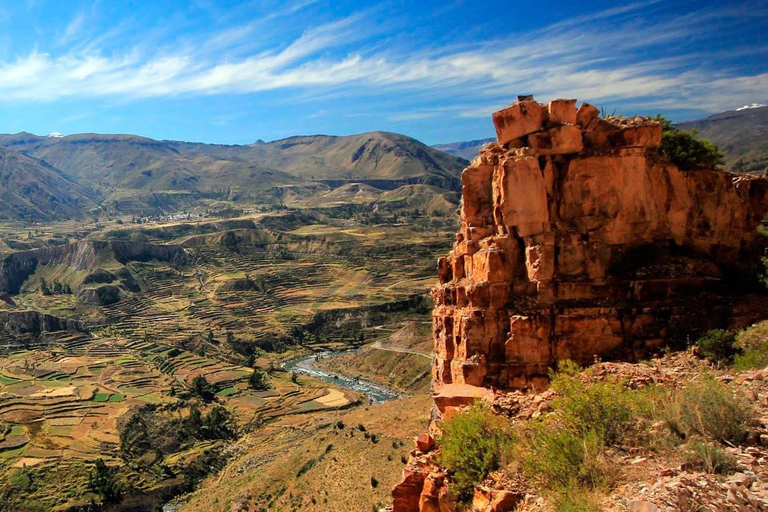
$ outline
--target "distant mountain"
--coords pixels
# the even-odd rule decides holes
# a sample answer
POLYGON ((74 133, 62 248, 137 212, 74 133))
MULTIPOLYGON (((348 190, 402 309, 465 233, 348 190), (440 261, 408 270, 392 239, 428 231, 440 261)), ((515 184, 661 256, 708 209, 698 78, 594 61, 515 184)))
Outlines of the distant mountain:
POLYGON ((681 123, 676 126, 682 129, 687 130, 698 129, 700 137, 709 139, 719 147, 726 155, 726 163, 729 168, 737 171, 763 174, 768 172, 768 106, 756 104, 744 108, 713 115, 703 119, 681 123))
POLYGON ((271 186, 296 183, 294 178, 277 170, 260 167, 249 162, 220 160, 203 155, 185 154, 172 147, 169 143, 132 135, 79 134, 62 137, 41 137, 28 134, 19 134, 10 136, 0 136, 0 144, 39 159, 65 172, 84 184, 99 187, 108 192, 115 189, 127 191, 154 192, 188 192, 206 194, 215 193, 227 196, 233 188, 247 187, 249 192, 262 189, 266 185, 271 186))
POLYGON ((485 139, 462 142, 456 142, 444 144, 433 145, 432 148, 466 160, 471 161, 478 154, 480 149, 487 144, 496 140, 495 138, 489 138, 485 139))
POLYGON ((367 180, 403 180, 413 183, 436 185, 442 188, 458 187, 458 177, 464 166, 463 162, 437 151, 410 137, 388 132, 370 132, 352 136, 297 136, 266 143, 259 141, 249 146, 234 146, 169 142, 172 147, 186 153, 225 159, 237 159, 279 169, 301 179, 354 181, 367 180))
POLYGON ((459 174, 466 164, 462 160, 433 149, 407 136, 385 132, 374 132, 342 137, 324 136, 299 136, 276 141, 233 146, 156 140, 132 135, 85 134, 43 137, 23 132, 11 135, 0 135, 0 146, 28 156, 71 178, 83 187, 96 189, 108 202, 110 209, 137 214, 147 210, 174 211, 194 205, 200 200, 250 201, 271 203, 282 202, 288 197, 301 198, 321 194, 350 183, 360 183, 373 187, 378 194, 404 186, 420 184, 450 191, 460 190, 459 174))
POLYGON ((27 221, 47 221, 60 218, 70 218, 81 217, 97 206, 93 191, 79 184, 58 170, 40 161, 11 150, 0 147, 0 218, 27 221))

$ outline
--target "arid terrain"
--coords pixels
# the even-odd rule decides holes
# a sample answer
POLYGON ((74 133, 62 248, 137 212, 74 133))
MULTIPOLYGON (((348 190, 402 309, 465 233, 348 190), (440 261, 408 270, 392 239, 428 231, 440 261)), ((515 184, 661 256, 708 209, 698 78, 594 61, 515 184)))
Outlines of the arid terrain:
MULTIPOLYGON (((23 133, 0 137, 4 165, 22 182, 9 181, 0 233, 0 508, 12 510, 149 510, 166 504, 170 510, 371 510, 386 507, 413 449, 413 438, 455 403, 470 403, 450 385, 499 385, 503 388, 529 377, 541 385, 551 362, 568 357, 588 362, 593 354, 618 345, 615 321, 599 324, 621 309, 625 274, 608 277, 604 293, 591 283, 600 266, 579 267, 579 246, 560 241, 558 272, 548 271, 547 241, 535 223, 546 207, 534 203, 536 185, 522 180, 527 206, 522 211, 506 204, 498 214, 488 213, 490 193, 477 191, 502 149, 492 145, 461 175, 465 162, 400 135, 379 132, 347 137, 298 137, 243 147, 157 141, 130 136, 84 135, 50 138, 23 133), (491 311, 497 320, 509 314, 499 292, 507 275, 516 275, 518 292, 531 294, 530 275, 542 280, 533 296, 548 308, 555 290, 570 310, 570 321, 591 323, 579 333, 589 340, 545 357, 523 352, 523 366, 499 366, 499 348, 459 352, 442 330, 453 321, 468 335, 503 340, 505 335, 478 331, 450 308, 474 300, 474 315, 491 311), (489 233, 481 223, 495 214, 498 222, 522 222, 523 255, 541 254, 526 275, 506 269, 499 237, 478 253, 478 263, 437 260, 448 253, 460 230, 459 250, 489 233), (497 291, 487 296, 483 284, 453 298, 453 286, 472 276, 479 283, 489 279, 497 291), (309 368, 294 363, 312 354, 315 359, 309 368), (602 292, 599 312, 589 301, 602 292), (463 185, 462 225, 458 213, 463 185), (222 188, 221 172, 232 179, 222 188), (444 291, 429 295, 438 282, 444 291), (437 410, 429 396, 435 388, 437 410)), ((671 295, 723 278, 720 270, 683 253, 646 251, 646 263, 671 258, 664 270, 646 268, 619 251, 612 264, 645 272, 671 295)), ((598 135, 583 135, 588 144, 650 144, 643 129, 599 119, 598 135), (621 129, 620 143, 610 131, 621 129)), ((649 317, 657 314, 653 286, 641 293, 646 313, 633 320, 646 339, 632 354, 659 350, 666 335, 649 317)), ((660 229, 643 234, 640 222, 621 220, 633 229, 612 227, 605 239, 615 244, 648 236, 647 244, 659 244, 660 229)), ((563 156, 547 156, 540 173, 562 168, 563 156)), ((558 155, 546 144, 561 144, 540 138, 536 151, 558 155)), ((713 187, 726 198, 729 185, 713 176, 713 187)), ((616 158, 637 158, 632 151, 616 150, 616 158)), ((674 311, 683 320, 690 314, 683 304, 674 311)), ((706 331, 703 324, 687 333, 695 338, 706 331)), ((599 251, 585 258, 592 262, 605 256, 599 251)), ((737 294, 729 287, 711 293, 737 294)), ((728 313, 717 308, 712 320, 728 313)), ((563 205, 565 215, 580 216, 563 205)))

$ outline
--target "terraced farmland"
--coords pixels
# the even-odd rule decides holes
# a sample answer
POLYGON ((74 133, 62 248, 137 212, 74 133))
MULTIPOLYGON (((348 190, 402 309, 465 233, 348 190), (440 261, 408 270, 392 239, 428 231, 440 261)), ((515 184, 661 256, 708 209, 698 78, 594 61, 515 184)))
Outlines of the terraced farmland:
MULTIPOLYGON (((361 397, 328 383, 275 370, 283 360, 312 351, 354 347, 373 342, 384 343, 405 324, 423 324, 428 318, 427 291, 432 284, 435 256, 444 250, 451 226, 433 226, 424 221, 371 223, 356 221, 337 213, 314 210, 251 215, 225 221, 97 228, 84 235, 89 238, 139 239, 148 247, 181 247, 184 256, 166 260, 151 257, 125 258, 118 252, 95 256, 89 269, 69 267, 66 259, 37 266, 14 296, 0 304, 6 328, 0 331, 0 434, 0 506, 20 510, 61 510, 104 500, 91 485, 95 460, 102 459, 124 488, 122 507, 147 508, 187 489, 231 457, 228 440, 207 434, 205 421, 215 413, 229 415, 239 437, 277 422, 292 424, 291 418, 309 418, 354 405, 361 397), (161 445, 134 457, 126 455, 126 424, 139 422, 161 445), (189 428, 196 421, 203 423, 182 441, 163 441, 163 432, 189 428), (269 389, 257 390, 249 383, 254 367, 267 374, 269 389), (103 286, 110 294, 84 293, 103 286), (73 292, 50 292, 53 285, 73 292), (55 477, 66 470, 67 480, 55 477)), ((392 372, 402 361, 394 359, 387 362, 392 372)))

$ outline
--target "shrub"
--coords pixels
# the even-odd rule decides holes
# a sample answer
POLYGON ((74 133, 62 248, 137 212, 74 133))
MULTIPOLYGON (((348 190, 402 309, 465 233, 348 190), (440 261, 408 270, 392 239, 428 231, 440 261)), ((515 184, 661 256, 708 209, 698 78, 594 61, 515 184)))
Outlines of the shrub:
POLYGON ((621 442, 627 433, 631 430, 635 413, 639 406, 639 395, 626 390, 620 382, 606 381, 586 385, 575 377, 580 367, 570 361, 562 361, 560 365, 560 371, 552 376, 551 388, 563 395, 552 402, 553 409, 559 412, 564 427, 579 436, 584 436, 593 431, 598 437, 600 442, 610 446, 621 442))
POLYGON ((764 322, 752 326, 739 333, 736 340, 736 347, 742 351, 742 354, 737 354, 734 359, 734 365, 735 369, 741 371, 756 368, 765 368, 768 364, 768 323, 764 322))
POLYGON ((660 148, 661 153, 668 157, 680 170, 690 170, 700 167, 714 168, 724 164, 724 154, 720 152, 718 148, 707 139, 697 139, 697 131, 688 132, 678 129, 669 120, 658 114, 654 120, 663 123, 662 142, 660 148))
POLYGON ((645 414, 651 409, 651 401, 644 394, 626 389, 619 381, 605 381, 586 384, 576 377, 581 368, 571 361, 561 361, 559 365, 559 372, 552 374, 552 388, 561 395, 552 402, 554 414, 543 420, 531 424, 522 437, 519 454, 523 469, 532 479, 551 492, 555 507, 559 511, 585 512, 598 510, 598 492, 612 483, 614 471, 605 455, 609 447, 623 443, 634 430, 637 414, 645 414))
POLYGON ((271 388, 268 378, 265 372, 257 368, 255 368, 252 373, 249 377, 249 384, 250 388, 259 391, 265 391, 271 388))
POLYGON ((100 497, 103 503, 107 504, 112 503, 120 503, 122 500, 122 492, 116 478, 116 469, 108 467, 102 459, 97 459, 94 467, 91 473, 89 485, 90 489, 100 497))
POLYGON ((735 398, 730 388, 719 382, 710 375, 704 375, 700 381, 691 382, 686 388, 673 391, 666 401, 661 404, 661 416, 673 433, 686 440, 696 437, 705 437, 722 442, 739 443, 746 435, 746 424, 751 416, 751 411, 747 404, 735 398))
POLYGON ((215 397, 215 390, 214 386, 210 384, 204 376, 198 375, 193 379, 192 386, 193 391, 205 401, 212 401, 215 397))
POLYGON ((695 439, 686 444, 682 452, 682 460, 684 465, 691 465, 698 469, 702 469, 708 473, 717 474, 725 474, 734 472, 736 468, 736 461, 735 457, 724 450, 719 446, 712 442, 708 442, 701 439, 695 439))
POLYGON ((569 489, 580 488, 593 489, 603 487, 608 481, 609 472, 602 455, 605 447, 597 431, 589 430, 579 433, 570 430, 554 428, 552 424, 541 422, 532 426, 527 438, 525 450, 523 454, 523 469, 542 485, 552 490, 565 492, 569 489))
POLYGON ((477 402, 463 413, 442 424, 443 434, 438 441, 440 447, 439 462, 453 473, 452 482, 453 490, 461 501, 467 501, 471 499, 474 486, 480 483, 490 472, 499 468, 506 462, 511 450, 512 435, 508 421, 495 415, 487 404, 477 402))
POLYGON ((708 332, 696 342, 696 348, 697 354, 718 363, 731 363, 738 350, 735 345, 736 337, 733 332, 725 330, 712 330, 708 332))

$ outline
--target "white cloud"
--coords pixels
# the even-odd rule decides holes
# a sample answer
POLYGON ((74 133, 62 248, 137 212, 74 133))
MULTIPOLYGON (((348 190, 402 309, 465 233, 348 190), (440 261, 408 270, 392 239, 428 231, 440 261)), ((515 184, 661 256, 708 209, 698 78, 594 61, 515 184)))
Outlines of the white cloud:
POLYGON ((77 14, 67 26, 62 37, 60 39, 60 44, 64 44, 78 36, 83 27, 86 17, 84 11, 77 14))
MULTIPOLYGON (((136 98, 231 93, 250 94, 279 89, 292 89, 319 95, 358 95, 401 94, 411 100, 443 98, 454 105, 451 112, 461 116, 487 115, 492 104, 497 107, 520 93, 534 92, 541 99, 563 96, 599 101, 631 100, 633 105, 652 107, 685 106, 702 110, 719 110, 768 99, 768 74, 742 75, 702 63, 693 43, 716 25, 721 28, 739 23, 738 10, 704 10, 648 23, 632 15, 637 11, 657 5, 660 0, 651 0, 579 17, 541 30, 481 43, 464 43, 450 47, 414 49, 408 55, 380 45, 364 48, 370 34, 378 29, 362 13, 311 28, 291 41, 252 51, 256 22, 220 30, 193 44, 150 50, 137 43, 121 53, 107 53, 98 46, 104 40, 126 31, 123 27, 81 43, 73 50, 57 55, 33 51, 22 57, 0 63, 0 101, 51 101, 72 97, 99 97, 136 98), (657 57, 658 51, 678 46, 682 51, 675 56, 657 57)), ((422 109, 413 113, 391 113, 390 120, 424 119, 443 109, 422 109)), ((69 41, 79 36, 86 16, 78 15, 68 24, 63 37, 69 41)), ((285 16, 315 2, 310 0, 285 9, 285 16)))

